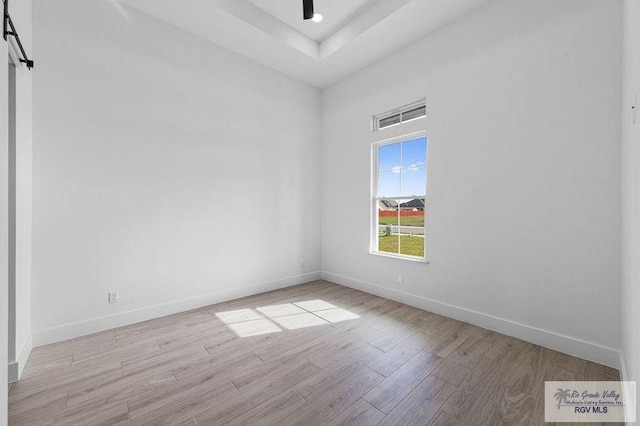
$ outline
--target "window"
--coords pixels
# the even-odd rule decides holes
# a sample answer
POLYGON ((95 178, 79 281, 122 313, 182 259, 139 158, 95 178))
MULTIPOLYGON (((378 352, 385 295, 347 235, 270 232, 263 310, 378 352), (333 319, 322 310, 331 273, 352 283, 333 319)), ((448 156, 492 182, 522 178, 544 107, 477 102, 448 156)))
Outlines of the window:
POLYGON ((427 154, 427 137, 423 134, 415 134, 387 141, 374 143, 372 156, 373 184, 372 211, 371 251, 375 253, 419 260, 425 260, 426 176, 427 154))
POLYGON ((374 117, 373 120, 373 130, 379 130, 426 116, 426 105, 424 100, 420 101, 374 117))

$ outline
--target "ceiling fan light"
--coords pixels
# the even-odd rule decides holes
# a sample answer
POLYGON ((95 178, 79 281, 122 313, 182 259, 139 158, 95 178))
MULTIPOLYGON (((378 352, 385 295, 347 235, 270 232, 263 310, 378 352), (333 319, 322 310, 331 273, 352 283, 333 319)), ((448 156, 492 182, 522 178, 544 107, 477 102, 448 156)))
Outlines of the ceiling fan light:
POLYGON ((319 13, 314 13, 313 18, 312 16, 312 21, 316 23, 318 23, 322 21, 323 19, 323 15, 319 13))

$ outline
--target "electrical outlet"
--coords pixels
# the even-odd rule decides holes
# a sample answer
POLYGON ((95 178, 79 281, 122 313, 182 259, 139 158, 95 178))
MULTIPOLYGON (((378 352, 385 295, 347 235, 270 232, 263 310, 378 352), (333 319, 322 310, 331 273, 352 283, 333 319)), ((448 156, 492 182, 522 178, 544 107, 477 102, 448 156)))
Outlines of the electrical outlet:
POLYGON ((117 290, 114 292, 109 292, 108 295, 108 303, 111 304, 118 303, 119 301, 119 293, 117 290))
POLYGON ((397 283, 403 283, 403 275, 399 274, 397 277, 397 283))

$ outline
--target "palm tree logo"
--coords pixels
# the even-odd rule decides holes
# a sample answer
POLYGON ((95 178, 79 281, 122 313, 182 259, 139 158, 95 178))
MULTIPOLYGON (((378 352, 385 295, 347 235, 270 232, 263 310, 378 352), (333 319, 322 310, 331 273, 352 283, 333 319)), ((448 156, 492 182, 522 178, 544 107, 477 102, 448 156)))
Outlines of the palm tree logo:
POLYGON ((567 398, 570 396, 570 391, 571 390, 567 389, 558 388, 556 393, 554 395, 555 399, 559 402, 557 408, 560 409, 562 402, 566 402, 567 398))

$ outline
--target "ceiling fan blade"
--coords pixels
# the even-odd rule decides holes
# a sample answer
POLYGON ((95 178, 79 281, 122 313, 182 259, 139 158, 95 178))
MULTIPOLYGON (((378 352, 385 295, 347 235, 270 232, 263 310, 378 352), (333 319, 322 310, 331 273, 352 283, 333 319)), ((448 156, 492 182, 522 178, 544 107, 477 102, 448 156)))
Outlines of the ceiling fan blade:
POLYGON ((119 0, 109 0, 110 2, 115 8, 118 12, 128 23, 132 22, 131 18, 129 14, 122 5, 119 0))
POLYGON ((303 14, 304 20, 307 20, 313 18, 314 13, 314 9, 313 0, 303 0, 303 14))

